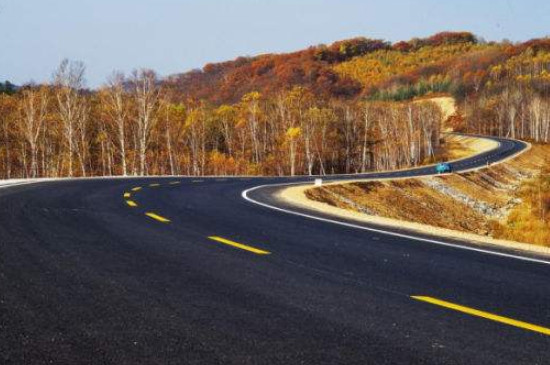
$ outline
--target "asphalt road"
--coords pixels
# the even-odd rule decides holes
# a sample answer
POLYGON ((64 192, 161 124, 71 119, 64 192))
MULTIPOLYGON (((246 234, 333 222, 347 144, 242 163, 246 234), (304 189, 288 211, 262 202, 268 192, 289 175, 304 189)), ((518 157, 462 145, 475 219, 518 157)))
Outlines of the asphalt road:
MULTIPOLYGON (((550 337, 543 331, 550 326, 550 264, 448 246, 374 231, 367 231, 298 216, 251 203, 241 197, 242 191, 260 185, 311 180, 311 178, 151 178, 58 181, 0 189, 0 364, 410 364, 550 364, 550 337)), ((512 155, 526 146, 519 142, 502 140, 500 149, 455 164, 455 169, 466 169, 512 155)), ((267 187, 251 191, 248 198, 287 209, 271 197, 279 187, 267 187)), ((431 174, 433 166, 409 171, 369 175, 402 176, 431 174)))

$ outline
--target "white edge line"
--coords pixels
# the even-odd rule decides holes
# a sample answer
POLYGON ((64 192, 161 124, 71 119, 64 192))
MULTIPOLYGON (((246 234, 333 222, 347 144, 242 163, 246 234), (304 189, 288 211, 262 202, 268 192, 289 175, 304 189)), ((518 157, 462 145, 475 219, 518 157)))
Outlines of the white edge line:
POLYGON ((34 184, 42 181, 24 181, 22 182, 12 183, 4 184, 0 184, 0 189, 1 189, 18 186, 34 184))
POLYGON ((505 253, 467 246, 431 239, 400 233, 374 228, 359 225, 320 217, 295 211, 289 210, 260 202, 248 197, 248 193, 252 191, 266 187, 283 186, 305 184, 302 182, 298 183, 292 183, 278 184, 262 185, 247 189, 242 192, 241 195, 246 201, 268 208, 278 211, 307 218, 339 225, 388 235, 398 237, 419 241, 426 242, 442 246, 498 256, 536 263, 550 265, 550 261, 505 253))

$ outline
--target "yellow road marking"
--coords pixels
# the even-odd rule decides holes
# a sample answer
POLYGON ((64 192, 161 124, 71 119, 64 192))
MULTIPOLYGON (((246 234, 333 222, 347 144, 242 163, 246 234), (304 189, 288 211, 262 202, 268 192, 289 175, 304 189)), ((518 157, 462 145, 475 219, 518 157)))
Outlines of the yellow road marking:
POLYGON ((130 198, 131 197, 131 193, 127 192, 124 193, 124 198, 130 198))
POLYGON ((127 205, 131 207, 137 207, 137 203, 134 201, 130 200, 126 200, 127 205))
POLYGON ((135 192, 140 190, 143 188, 141 187, 135 187, 131 189, 131 190, 135 192))
POLYGON ((178 181, 174 181, 169 183, 171 185, 176 185, 181 183, 178 181))
POLYGON ((209 236, 208 238, 215 241, 226 244, 227 245, 241 249, 258 254, 259 255, 266 255, 272 253, 270 252, 242 244, 229 240, 216 236, 209 236))
POLYGON ((150 186, 148 187, 157 187, 161 185, 158 183, 153 183, 148 185, 150 186))
POLYGON ((163 223, 167 223, 171 222, 170 220, 155 213, 151 212, 146 212, 145 215, 151 218, 163 223))
POLYGON ((429 303, 458 311, 464 313, 483 318, 520 328, 536 332, 547 335, 550 335, 550 328, 547 328, 525 322, 512 319, 471 308, 448 302, 427 296, 412 296, 413 299, 429 303))

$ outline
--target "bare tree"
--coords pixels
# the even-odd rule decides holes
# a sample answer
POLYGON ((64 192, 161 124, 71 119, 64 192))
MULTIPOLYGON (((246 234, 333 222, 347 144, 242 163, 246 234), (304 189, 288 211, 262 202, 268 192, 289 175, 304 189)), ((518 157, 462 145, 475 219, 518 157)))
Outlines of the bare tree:
POLYGON ((363 111, 363 119, 364 123, 363 130, 363 144, 362 149, 361 168, 361 172, 367 172, 368 142, 368 136, 370 125, 370 117, 369 119, 370 112, 370 108, 369 103, 365 103, 363 111))
POLYGON ((83 63, 79 61, 71 61, 64 59, 54 74, 55 92, 57 101, 59 117, 63 126, 64 135, 68 145, 68 176, 73 177, 73 155, 75 152, 75 124, 87 117, 84 114, 88 112, 84 102, 84 98, 82 95, 82 90, 84 86, 84 79, 85 67, 83 63))
POLYGON ((3 94, 0 94, 0 126, 2 130, 0 137, 2 141, 0 145, 0 152, 3 152, 3 167, 2 176, 8 179, 12 177, 12 149, 14 144, 12 140, 13 129, 12 127, 17 117, 17 102, 15 97, 3 94))
POLYGON ((124 84, 125 79, 122 73, 115 72, 109 79, 105 95, 105 101, 109 115, 113 121, 116 129, 116 133, 119 150, 119 156, 121 165, 122 175, 127 177, 126 146, 126 127, 128 116, 128 104, 124 84))
POLYGON ((135 119, 137 131, 137 137, 139 161, 139 169, 138 173, 142 176, 146 174, 146 157, 151 131, 156 122, 159 101, 160 89, 157 85, 157 77, 155 71, 143 69, 138 71, 134 71, 131 78, 133 89, 133 94, 136 106, 136 112, 135 119))
POLYGON ((77 133, 76 146, 75 151, 79 159, 81 168, 81 172, 82 176, 87 176, 87 172, 88 170, 87 166, 88 162, 89 142, 88 130, 89 114, 89 106, 86 100, 87 99, 83 99, 83 103, 75 119, 75 132, 77 133))
POLYGON ((46 115, 48 102, 48 92, 45 86, 37 89, 33 88, 28 88, 22 91, 22 96, 20 106, 20 125, 21 131, 29 146, 31 158, 30 169, 30 177, 34 178, 38 176, 38 139, 41 133, 46 115))
POLYGON ((257 165, 260 161, 259 124, 259 117, 260 113, 259 102, 261 95, 257 92, 251 92, 244 95, 242 99, 242 103, 246 111, 247 119, 248 131, 252 142, 253 154, 253 160, 257 165))

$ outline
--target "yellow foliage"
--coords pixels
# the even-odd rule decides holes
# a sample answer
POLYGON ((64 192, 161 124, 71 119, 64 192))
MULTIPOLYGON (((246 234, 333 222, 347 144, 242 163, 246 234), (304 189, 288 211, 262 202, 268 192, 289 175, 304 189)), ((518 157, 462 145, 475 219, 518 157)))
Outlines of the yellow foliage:
POLYGON ((290 127, 286 132, 286 136, 288 140, 294 140, 300 136, 301 134, 301 128, 299 127, 290 127))
POLYGON ((347 62, 340 63, 334 67, 335 71, 341 75, 347 77, 357 80, 367 86, 374 86, 388 79, 393 76, 413 71, 421 67, 438 64, 449 60, 453 58, 458 54, 464 54, 471 51, 479 50, 483 46, 467 43, 435 47, 431 46, 423 47, 416 51, 412 52, 404 52, 393 50, 382 50, 368 54, 364 56, 354 58, 347 62))
POLYGON ((215 112, 217 116, 224 118, 228 118, 233 116, 235 113, 235 107, 231 105, 223 104, 221 106, 217 108, 215 112))
POLYGON ((250 102, 257 101, 260 99, 261 95, 259 92, 257 92, 253 91, 255 92, 250 92, 246 94, 242 97, 242 101, 246 103, 250 102))
POLYGON ((192 109, 188 114, 185 121, 185 128, 189 128, 191 127, 200 121, 201 117, 201 111, 198 109, 192 109))
POLYGON ((504 64, 495 66, 491 69, 494 70, 498 68, 499 73, 504 69, 510 74, 515 75, 516 80, 522 82, 529 82, 534 79, 541 79, 546 80, 550 79, 547 71, 550 67, 550 52, 546 51, 539 51, 535 57, 530 50, 528 50, 520 54, 509 58, 504 64))

